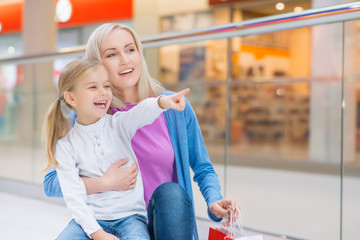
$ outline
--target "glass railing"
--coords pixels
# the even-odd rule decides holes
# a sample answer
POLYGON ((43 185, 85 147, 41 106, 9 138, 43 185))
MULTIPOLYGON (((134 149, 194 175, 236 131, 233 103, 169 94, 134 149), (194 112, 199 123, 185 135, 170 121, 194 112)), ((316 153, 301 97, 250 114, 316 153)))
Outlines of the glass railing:
MULTIPOLYGON (((208 151, 221 181, 225 198, 236 199, 241 207, 244 223, 248 228, 301 239, 356 239, 360 234, 358 227, 360 208, 357 203, 360 198, 360 85, 360 1, 330 7, 268 17, 189 31, 166 33, 142 38, 148 65, 152 76, 160 80, 168 90, 178 90, 187 86, 193 89, 188 97, 197 115, 208 151)), ((84 45, 48 53, 0 60, 0 178, 41 184, 44 174, 44 145, 40 139, 44 115, 49 105, 57 96, 56 83, 58 74, 66 63, 84 55, 84 45)), ((206 206, 198 189, 194 184, 196 215, 207 219, 206 206)))

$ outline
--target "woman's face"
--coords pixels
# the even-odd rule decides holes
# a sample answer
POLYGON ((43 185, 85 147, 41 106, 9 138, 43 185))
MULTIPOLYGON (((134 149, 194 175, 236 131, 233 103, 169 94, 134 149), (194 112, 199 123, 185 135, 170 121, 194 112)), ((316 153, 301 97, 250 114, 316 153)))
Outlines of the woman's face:
POLYGON ((128 31, 121 29, 114 29, 105 39, 102 46, 100 50, 101 57, 103 65, 106 67, 109 73, 109 77, 112 84, 115 89, 120 92, 137 90, 137 84, 140 78, 141 73, 142 69, 141 61, 141 57, 134 40, 132 36, 128 31))

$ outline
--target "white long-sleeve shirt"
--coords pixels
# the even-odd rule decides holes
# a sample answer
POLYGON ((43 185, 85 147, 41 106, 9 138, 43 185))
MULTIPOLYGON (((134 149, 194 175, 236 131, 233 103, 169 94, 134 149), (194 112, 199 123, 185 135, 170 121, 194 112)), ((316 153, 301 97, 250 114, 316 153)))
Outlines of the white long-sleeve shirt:
POLYGON ((158 107, 158 98, 149 98, 142 101, 129 111, 123 112, 118 112, 112 116, 107 114, 97 122, 86 126, 76 123, 67 136, 59 140, 56 146, 55 158, 58 162, 57 173, 66 204, 76 222, 81 226, 88 236, 101 228, 96 220, 113 220, 136 214, 146 215, 142 180, 140 170, 138 173, 136 186, 133 190, 125 191, 112 191, 101 193, 87 195, 85 185, 80 177, 89 177, 94 178, 102 176, 115 161, 128 157, 130 162, 125 167, 137 162, 135 154, 131 146, 131 140, 137 130, 143 126, 151 123, 165 110, 158 107))

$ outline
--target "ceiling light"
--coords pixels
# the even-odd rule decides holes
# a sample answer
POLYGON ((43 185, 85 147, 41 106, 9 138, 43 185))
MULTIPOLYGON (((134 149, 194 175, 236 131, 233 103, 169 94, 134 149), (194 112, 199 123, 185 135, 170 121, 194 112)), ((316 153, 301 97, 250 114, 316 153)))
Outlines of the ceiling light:
POLYGON ((7 50, 9 54, 13 54, 15 52, 15 48, 13 46, 9 46, 7 50))
POLYGON ((66 22, 71 18, 72 12, 72 6, 69 0, 59 0, 56 5, 56 16, 59 22, 66 22))
POLYGON ((280 2, 276 4, 275 8, 280 11, 283 10, 284 10, 285 6, 285 4, 281 2, 280 2))
POLYGON ((304 10, 302 7, 297 6, 297 7, 294 8, 294 12, 300 12, 304 10))

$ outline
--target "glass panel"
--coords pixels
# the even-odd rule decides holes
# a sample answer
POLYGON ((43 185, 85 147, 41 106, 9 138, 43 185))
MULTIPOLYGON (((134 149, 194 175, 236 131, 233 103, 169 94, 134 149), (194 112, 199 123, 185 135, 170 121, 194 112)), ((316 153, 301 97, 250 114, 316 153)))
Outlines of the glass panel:
POLYGON ((344 114, 343 137, 343 146, 344 150, 343 155, 343 166, 344 170, 343 185, 343 212, 343 239, 352 239, 360 235, 360 230, 357 223, 360 221, 360 207, 358 203, 360 196, 360 113, 360 42, 360 20, 345 22, 345 36, 344 57, 344 99, 345 103, 344 114))
POLYGON ((0 65, 0 153, 1 157, 0 162, 0 177, 3 178, 33 183, 42 183, 44 174, 42 170, 45 166, 45 146, 42 140, 42 128, 45 115, 50 105, 57 98, 57 80, 60 72, 65 65, 73 59, 63 59, 52 62, 45 62, 21 65, 0 65))
MULTIPOLYGON (((227 55, 227 40, 223 40, 210 41, 187 44, 181 44, 162 47, 156 51, 153 49, 146 49, 145 54, 150 71, 152 76, 157 75, 159 80, 163 83, 166 89, 173 91, 178 91, 184 88, 188 87, 192 90, 187 96, 196 114, 210 158, 214 165, 216 171, 219 176, 221 186, 224 186, 225 141, 226 115, 226 87, 227 55), (157 67, 153 60, 156 56, 159 59, 157 67), (154 75, 154 69, 158 71, 154 75)), ((208 219, 207 210, 207 206, 195 182, 193 187, 195 202, 196 216, 208 219)))
POLYGON ((333 24, 308 28, 304 28, 232 39, 232 79, 230 83, 230 124, 227 173, 226 178, 226 198, 237 199, 241 207, 245 226, 264 231, 292 236, 303 239, 339 239, 340 229, 340 197, 341 123, 342 29, 342 24, 333 24))
POLYGON ((23 75, 24 66, 20 65, 1 65, 0 78, 0 153, 1 157, 0 162, 0 176, 3 178, 27 181, 31 181, 33 173, 32 157, 33 153, 33 117, 32 113, 33 107, 32 103, 33 97, 32 87, 25 87, 23 75))

